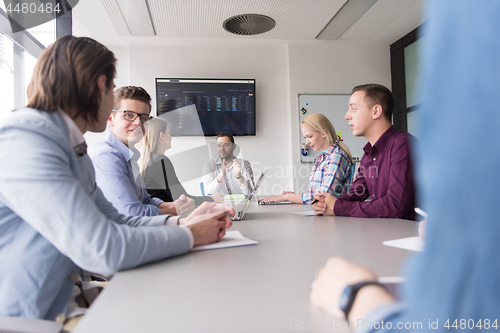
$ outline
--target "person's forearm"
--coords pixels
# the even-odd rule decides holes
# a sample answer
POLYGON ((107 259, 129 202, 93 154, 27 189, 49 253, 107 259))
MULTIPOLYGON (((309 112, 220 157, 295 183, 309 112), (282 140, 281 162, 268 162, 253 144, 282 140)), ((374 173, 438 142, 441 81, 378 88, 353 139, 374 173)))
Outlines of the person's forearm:
POLYGON ((302 194, 292 193, 288 193, 284 195, 284 200, 282 201, 290 201, 294 203, 303 203, 302 198, 302 194))
POLYGON ((219 173, 216 178, 217 182, 220 183, 223 181, 224 175, 225 174, 219 173))
POLYGON ((335 213, 335 206, 338 200, 339 202, 339 199, 337 198, 334 203, 330 206, 327 206, 327 210, 333 215, 338 215, 336 214, 335 213))
POLYGON ((165 214, 173 215, 177 215, 177 212, 175 206, 173 202, 163 202, 163 203, 158 206, 158 207, 162 212, 162 214, 167 215, 165 214))
POLYGON ((376 308, 384 304, 396 301, 393 297, 387 290, 380 286, 374 285, 369 285, 371 286, 366 286, 361 289, 356 296, 354 303, 349 315, 348 321, 356 323, 360 320, 365 320, 366 316, 372 311, 376 308))
POLYGON ((361 176, 358 174, 355 181, 352 183, 347 193, 339 197, 340 199, 341 197, 343 201, 365 201, 369 196, 369 194, 365 178, 361 176))

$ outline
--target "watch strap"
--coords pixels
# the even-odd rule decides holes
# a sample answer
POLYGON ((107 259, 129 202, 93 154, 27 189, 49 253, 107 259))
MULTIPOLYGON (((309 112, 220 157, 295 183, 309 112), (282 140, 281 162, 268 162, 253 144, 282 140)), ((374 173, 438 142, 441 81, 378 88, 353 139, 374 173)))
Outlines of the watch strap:
POLYGON ((366 286, 373 285, 377 285, 383 287, 385 290, 385 286, 384 286, 378 282, 374 281, 363 281, 349 286, 351 289, 348 302, 345 307, 342 310, 344 313, 347 320, 348 320, 348 316, 351 310, 355 300, 356 296, 360 289, 366 286))

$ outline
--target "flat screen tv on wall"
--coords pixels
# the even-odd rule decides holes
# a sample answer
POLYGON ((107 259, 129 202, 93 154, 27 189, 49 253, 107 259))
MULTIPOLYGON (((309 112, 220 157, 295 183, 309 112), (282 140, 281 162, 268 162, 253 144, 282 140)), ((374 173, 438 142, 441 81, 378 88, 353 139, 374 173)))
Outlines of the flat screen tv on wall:
POLYGON ((156 78, 156 99, 158 116, 168 121, 171 136, 215 136, 226 131, 236 136, 252 136, 256 134, 255 92, 255 79, 209 79, 177 78, 156 78))

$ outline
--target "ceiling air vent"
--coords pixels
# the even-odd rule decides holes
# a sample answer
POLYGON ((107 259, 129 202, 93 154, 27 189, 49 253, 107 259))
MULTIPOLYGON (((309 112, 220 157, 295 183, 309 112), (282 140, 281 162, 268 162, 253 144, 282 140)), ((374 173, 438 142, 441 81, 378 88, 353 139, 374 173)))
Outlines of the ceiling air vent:
POLYGON ((273 29, 276 25, 275 21, 271 18, 267 16, 256 14, 243 14, 241 15, 233 16, 224 21, 223 26, 225 30, 231 33, 241 35, 254 35, 264 33, 269 31, 273 29))

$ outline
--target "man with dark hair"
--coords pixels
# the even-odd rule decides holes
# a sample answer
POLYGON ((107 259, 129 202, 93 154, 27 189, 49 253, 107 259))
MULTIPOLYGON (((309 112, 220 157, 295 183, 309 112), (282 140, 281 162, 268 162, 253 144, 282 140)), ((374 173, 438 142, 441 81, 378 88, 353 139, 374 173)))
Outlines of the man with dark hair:
POLYGON ((179 227, 177 218, 169 216, 133 217, 119 214, 105 198, 95 182, 92 164, 87 154, 83 134, 88 131, 100 132, 104 130, 113 105, 113 92, 116 60, 113 53, 95 40, 83 37, 63 36, 44 50, 37 61, 28 90, 28 107, 18 110, 0 122, 0 317, 13 316, 40 318, 62 322, 77 308, 74 291, 75 283, 81 281, 83 270, 111 277, 117 271, 188 252, 194 246, 218 241, 232 223, 225 212, 229 207, 217 207, 207 203, 179 222, 191 225, 179 227))
POLYGON ((151 97, 144 88, 132 86, 126 86, 116 90, 114 94, 114 109, 108 120, 108 129, 104 138, 89 149, 89 155, 92 160, 96 174, 96 181, 106 197, 120 213, 135 216, 152 216, 164 214, 170 214, 186 216, 194 209, 194 200, 183 195, 173 202, 164 202, 160 199, 151 197, 146 190, 144 182, 139 170, 138 161, 140 154, 134 147, 143 137, 145 131, 144 123, 151 119, 150 113, 151 109, 151 97))
POLYGON ((384 86, 377 84, 366 84, 364 85, 360 85, 353 88, 351 94, 360 91, 365 93, 364 98, 367 104, 372 106, 379 103, 382 108, 385 119, 392 123, 392 117, 395 101, 392 93, 389 89, 384 86))
POLYGON ((394 101, 393 95, 388 88, 378 84, 368 84, 354 87, 349 103, 349 109, 345 116, 355 136, 364 136, 368 142, 365 146, 358 174, 348 193, 336 198, 326 192, 322 192, 314 197, 319 201, 312 206, 316 214, 362 217, 377 217, 415 219, 414 208, 414 188, 412 166, 409 145, 410 135, 406 132, 398 132, 391 123, 394 101))
POLYGON ((234 137, 229 133, 222 133, 218 135, 216 140, 217 144, 218 158, 214 160, 211 159, 205 163, 203 171, 203 178, 204 188, 207 195, 211 195, 217 192, 225 194, 244 194, 248 196, 252 192, 253 172, 250 164, 247 160, 241 159, 236 159, 233 154, 236 148, 234 141, 234 137))
POLYGON ((500 266, 498 262, 500 226, 498 222, 498 170, 500 166, 500 156, 497 152, 500 140, 498 129, 500 118, 498 106, 500 67, 500 46, 496 32, 500 30, 500 1, 427 1, 422 21, 426 22, 419 33, 426 38, 421 40, 420 99, 423 103, 418 115, 420 142, 416 150, 416 173, 419 184, 419 205, 428 213, 425 250, 417 255, 413 255, 402 274, 406 281, 400 285, 400 302, 396 301, 384 287, 377 283, 377 276, 372 270, 338 257, 330 259, 313 282, 310 300, 315 307, 349 322, 349 327, 359 332, 382 333, 417 332, 481 332, 498 330, 500 307, 500 299, 495 291, 500 289, 500 266), (464 152, 489 157, 487 161, 464 162, 464 152), (474 140, 463 140, 465 131, 469 137, 481 138, 481 145, 474 140), (447 167, 436 167, 445 162, 447 167))

